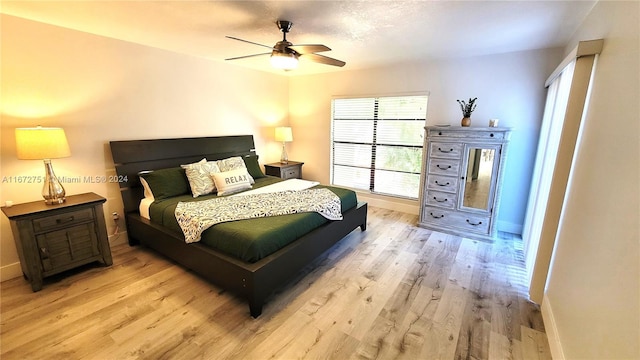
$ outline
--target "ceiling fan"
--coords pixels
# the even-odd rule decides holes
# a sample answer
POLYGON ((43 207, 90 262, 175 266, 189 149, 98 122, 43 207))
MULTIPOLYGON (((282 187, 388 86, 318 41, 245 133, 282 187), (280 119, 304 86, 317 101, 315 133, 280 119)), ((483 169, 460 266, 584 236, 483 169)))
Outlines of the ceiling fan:
POLYGON ((271 63, 274 67, 286 70, 291 70, 296 68, 298 64, 298 58, 303 57, 311 61, 323 64, 342 67, 346 64, 344 61, 339 60, 316 53, 332 50, 328 47, 320 44, 314 44, 294 45, 286 39, 286 35, 290 30, 293 24, 291 21, 280 20, 275 23, 283 34, 283 40, 278 42, 273 46, 265 45, 253 42, 230 36, 225 36, 228 38, 272 49, 270 52, 248 55, 224 59, 227 60, 234 60, 271 54, 271 63))

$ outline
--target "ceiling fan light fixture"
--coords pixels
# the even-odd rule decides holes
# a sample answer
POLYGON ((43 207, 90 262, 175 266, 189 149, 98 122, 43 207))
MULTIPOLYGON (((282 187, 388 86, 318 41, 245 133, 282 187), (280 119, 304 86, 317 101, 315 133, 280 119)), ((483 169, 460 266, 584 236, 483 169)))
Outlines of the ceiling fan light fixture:
MULTIPOLYGON (((275 68, 289 71, 297 68, 299 57, 304 56, 305 60, 327 65, 342 67, 346 62, 315 53, 330 51, 330 48, 321 44, 303 44, 295 45, 288 41, 286 36, 293 24, 289 21, 279 20, 276 24, 283 34, 282 40, 277 42, 274 46, 269 46, 230 36, 227 36, 227 38, 271 49, 271 56, 270 61, 272 66, 275 68)), ((224 60, 235 60, 270 54, 266 52, 264 53, 228 58, 224 60)))
POLYGON ((292 53, 275 52, 275 50, 271 56, 270 60, 272 67, 285 70, 292 70, 297 68, 298 64, 298 59, 296 55, 292 53))

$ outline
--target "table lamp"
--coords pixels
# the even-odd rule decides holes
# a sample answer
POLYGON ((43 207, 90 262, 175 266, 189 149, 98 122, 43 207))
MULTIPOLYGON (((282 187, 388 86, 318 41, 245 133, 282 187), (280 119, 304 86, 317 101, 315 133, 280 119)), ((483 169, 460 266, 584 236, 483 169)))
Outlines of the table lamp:
POLYGON ((292 131, 290 127, 276 127, 275 132, 275 141, 282 141, 282 150, 280 162, 284 164, 288 164, 288 156, 286 152, 286 142, 290 142, 293 140, 292 135, 292 131))
POLYGON ((38 126, 34 128, 15 128, 17 156, 18 159, 28 160, 43 159, 45 167, 45 177, 42 192, 46 204, 62 204, 65 200, 65 190, 55 175, 51 162, 52 158, 61 158, 70 156, 70 151, 64 130, 61 128, 50 128, 38 126))

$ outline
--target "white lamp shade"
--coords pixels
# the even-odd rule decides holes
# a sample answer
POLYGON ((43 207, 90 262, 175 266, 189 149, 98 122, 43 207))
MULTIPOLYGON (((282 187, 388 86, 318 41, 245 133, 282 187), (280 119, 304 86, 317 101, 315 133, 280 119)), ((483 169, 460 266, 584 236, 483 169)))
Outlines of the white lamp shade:
POLYGON ((290 127, 276 127, 275 132, 275 140, 281 142, 291 142, 293 139, 292 135, 292 131, 290 127))
POLYGON ((70 150, 64 130, 61 128, 48 128, 39 126, 35 128, 15 128, 17 158, 25 160, 46 159, 61 158, 70 156, 70 150))

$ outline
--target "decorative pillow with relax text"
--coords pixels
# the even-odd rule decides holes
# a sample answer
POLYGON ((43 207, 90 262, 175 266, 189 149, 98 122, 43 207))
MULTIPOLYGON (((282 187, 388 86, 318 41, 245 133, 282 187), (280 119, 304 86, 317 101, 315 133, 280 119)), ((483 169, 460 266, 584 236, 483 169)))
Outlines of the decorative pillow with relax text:
POLYGON ((212 161, 207 161, 206 158, 199 162, 181 166, 185 171, 187 178, 189 182, 193 197, 195 198, 201 195, 205 195, 211 193, 216 189, 214 181, 209 174, 220 172, 216 162, 212 161))
POLYGON ((216 187, 218 190, 217 195, 219 196, 226 195, 252 188, 250 181, 249 182, 250 176, 245 168, 241 168, 224 172, 211 173, 210 175, 215 183, 216 187))
MULTIPOLYGON (((218 167, 221 172, 225 172, 241 168, 248 172, 247 168, 244 161, 242 157, 238 156, 234 156, 236 157, 231 157, 226 159, 218 160, 217 163, 218 167)), ((254 184, 254 180, 251 175, 247 174, 249 179, 250 184, 254 184)))

